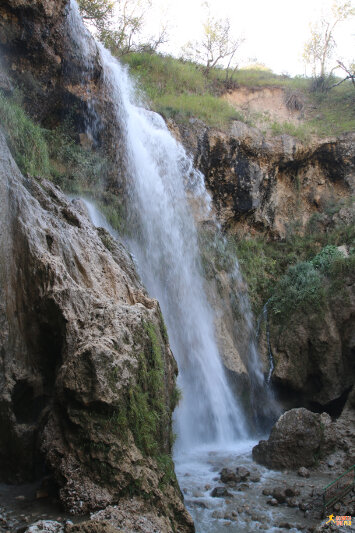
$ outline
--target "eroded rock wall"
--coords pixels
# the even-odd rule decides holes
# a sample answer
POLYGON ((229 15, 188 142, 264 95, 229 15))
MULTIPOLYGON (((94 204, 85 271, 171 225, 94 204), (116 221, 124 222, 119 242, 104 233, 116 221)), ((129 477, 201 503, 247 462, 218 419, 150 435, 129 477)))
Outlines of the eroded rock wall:
POLYGON ((128 494, 144 498, 155 511, 167 517, 172 527, 182 531, 193 531, 192 522, 184 508, 173 470, 167 478, 168 459, 171 448, 171 414, 174 407, 176 364, 169 347, 157 301, 149 297, 136 276, 132 260, 122 245, 118 244, 104 231, 93 228, 81 203, 69 202, 53 184, 22 177, 8 150, 0 133, 0 185, 1 195, 0 218, 0 359, 1 363, 0 410, 0 476, 3 481, 25 481, 48 472, 55 477, 62 502, 75 513, 106 507, 128 494))
POLYGON ((273 238, 284 238, 289 228, 296 222, 304 228, 314 212, 322 211, 328 202, 335 202, 353 195, 355 190, 355 134, 351 133, 335 138, 304 144, 290 136, 284 135, 271 139, 266 137, 258 130, 238 121, 234 122, 228 134, 208 128, 199 121, 194 121, 186 126, 177 126, 170 123, 171 130, 183 143, 193 156, 197 167, 204 173, 207 187, 211 192, 217 215, 225 228, 232 232, 261 233, 273 238))

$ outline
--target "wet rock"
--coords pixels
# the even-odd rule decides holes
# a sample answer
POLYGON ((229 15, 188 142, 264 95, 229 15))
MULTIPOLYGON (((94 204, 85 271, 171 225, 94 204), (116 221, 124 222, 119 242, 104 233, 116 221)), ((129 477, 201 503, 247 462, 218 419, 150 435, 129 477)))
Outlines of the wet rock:
POLYGON ((217 498, 226 497, 231 497, 232 495, 232 494, 228 492, 228 490, 224 487, 219 486, 221 487, 216 487, 212 490, 211 495, 213 497, 219 497, 217 498))
POLYGON ((278 487, 274 489, 272 493, 273 498, 277 500, 281 504, 286 502, 286 498, 285 489, 278 487))
POLYGON ((294 526, 291 525, 287 522, 282 522, 277 526, 281 529, 290 529, 294 526))
POLYGON ((26 529, 26 533, 41 533, 45 532, 48 533, 64 533, 64 528, 62 524, 58 522, 54 521, 46 520, 41 520, 36 522, 30 526, 26 529))
POLYGON ((295 486, 287 486, 285 489, 285 493, 287 497, 299 496, 300 492, 299 488, 295 486))
POLYGON ((213 510, 212 516, 213 518, 218 519, 223 519, 224 517, 224 513, 221 511, 215 510, 214 512, 213 510))
POLYGON ((243 481, 245 481, 250 475, 250 471, 246 468, 242 466, 236 468, 236 473, 239 478, 243 481))
POLYGON ((251 472, 249 479, 250 482, 256 483, 260 482, 261 478, 260 474, 257 472, 251 472))
POLYGON ((223 468, 220 473, 220 480, 224 483, 236 482, 240 481, 240 477, 232 470, 228 468, 223 468))
POLYGON ((299 508, 300 510, 305 512, 306 511, 309 509, 309 504, 303 501, 299 503, 299 508))
POLYGON ((260 441, 259 444, 254 447, 252 452, 254 460, 270 468, 279 469, 294 469, 304 466, 313 466, 318 456, 328 453, 334 446, 336 442, 336 437, 333 424, 329 415, 314 413, 303 408, 297 408, 286 412, 279 419, 272 429, 269 439, 260 441))
POLYGON ((249 489, 249 484, 245 483, 241 483, 238 487, 238 491, 244 491, 248 489, 249 489))
POLYGON ((310 473, 308 469, 304 467, 300 467, 297 472, 298 476, 305 478, 309 478, 310 477, 310 473))
POLYGON ((272 490, 274 489, 270 488, 265 488, 262 490, 262 494, 268 496, 272 494, 272 490))
POLYGON ((287 502, 288 507, 294 508, 299 506, 299 501, 294 497, 290 497, 286 499, 286 504, 287 502))
POLYGON ((267 502, 268 505, 273 506, 277 506, 279 502, 274 498, 270 499, 267 502))

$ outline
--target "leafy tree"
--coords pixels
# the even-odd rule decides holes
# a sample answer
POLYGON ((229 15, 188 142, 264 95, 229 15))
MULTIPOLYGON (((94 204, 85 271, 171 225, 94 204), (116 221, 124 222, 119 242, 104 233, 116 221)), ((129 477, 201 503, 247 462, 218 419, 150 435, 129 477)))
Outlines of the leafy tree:
POLYGON ((120 57, 130 52, 142 50, 147 51, 155 51, 163 43, 167 41, 167 31, 164 25, 157 36, 151 36, 145 42, 142 38, 142 33, 144 29, 146 15, 152 4, 152 0, 79 0, 79 6, 84 20, 88 21, 96 28, 97 34, 97 38, 115 55, 120 57))
POLYGON ((187 43, 183 52, 185 56, 204 65, 204 71, 207 77, 213 67, 219 66, 223 61, 226 65, 226 78, 231 77, 232 73, 236 70, 237 66, 235 59, 236 53, 244 39, 233 39, 230 21, 228 18, 222 19, 217 19, 211 15, 208 4, 206 4, 208 12, 205 20, 203 24, 203 35, 201 40, 187 43))
POLYGON ((114 1, 110 0, 79 0, 78 2, 82 17, 85 21, 89 21, 99 32, 103 30, 106 24, 110 23, 113 16, 114 1))
POLYGON ((352 0, 343 1, 337 0, 332 6, 330 15, 327 17, 323 17, 315 24, 311 25, 311 34, 309 40, 305 43, 303 57, 306 63, 311 65, 313 76, 325 79, 328 61, 332 58, 336 46, 336 42, 334 36, 334 31, 338 24, 355 15, 355 10, 352 6, 352 0))

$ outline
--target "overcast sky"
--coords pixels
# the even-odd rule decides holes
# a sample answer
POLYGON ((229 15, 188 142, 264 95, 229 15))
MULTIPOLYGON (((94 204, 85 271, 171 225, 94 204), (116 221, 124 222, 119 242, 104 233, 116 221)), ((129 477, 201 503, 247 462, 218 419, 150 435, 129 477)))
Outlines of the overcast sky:
MULTIPOLYGON (((245 42, 240 51, 240 57, 244 62, 250 58, 256 58, 278 73, 289 73, 293 75, 305 73, 302 57, 303 45, 309 34, 309 23, 316 20, 331 4, 331 0, 210 0, 210 5, 213 13, 218 17, 229 16, 236 36, 241 35, 245 36, 245 42)), ((153 28, 161 18, 168 19, 170 27, 170 41, 164 51, 177 55, 181 47, 186 41, 196 39, 201 28, 203 16, 202 0, 153 0, 154 9, 149 12, 149 26, 153 28)), ((337 58, 348 59, 355 59, 355 23, 354 19, 340 25, 335 37, 338 43, 337 58)))

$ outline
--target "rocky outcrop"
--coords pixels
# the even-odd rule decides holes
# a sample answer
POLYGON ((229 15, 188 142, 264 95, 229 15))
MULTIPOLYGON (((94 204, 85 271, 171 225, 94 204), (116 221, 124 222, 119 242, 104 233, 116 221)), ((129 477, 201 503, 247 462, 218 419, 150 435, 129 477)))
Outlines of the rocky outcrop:
POLYGON ((0 222, 0 401, 0 473, 2 481, 25 481, 41 476, 47 471, 56 481, 62 503, 73 512, 84 512, 105 507, 128 495, 144 498, 146 507, 168 519, 172 529, 184 532, 193 530, 192 522, 184 508, 169 456, 171 449, 171 414, 174 407, 176 365, 168 344, 157 300, 150 299, 135 274, 133 262, 123 246, 112 240, 107 232, 93 228, 80 203, 68 201, 58 188, 47 182, 22 177, 0 134, 0 189, 1 193, 0 222))
POLYGON ((257 462, 273 469, 297 469, 300 467, 307 467, 315 465, 320 459, 334 450, 337 441, 334 426, 329 415, 325 413, 321 414, 311 412, 303 408, 289 410, 281 416, 273 428, 268 441, 262 440, 253 449, 253 459, 257 462))
MULTIPOLYGON (((269 313, 268 321, 270 346, 274 362, 272 382, 285 405, 327 409, 330 413, 338 416, 346 400, 346 395, 354 384, 355 378, 354 352, 355 348, 354 326, 355 320, 355 282, 353 274, 342 273, 343 279, 340 290, 332 290, 321 311, 309 308, 309 312, 294 313, 284 323, 280 324, 279 317, 269 313)), ((269 364, 264 330, 260 343, 260 350, 264 360, 265 368, 268 369, 269 364)))
POLYGON ((288 229, 296 219, 303 228, 314 213, 323 210, 327 202, 333 202, 353 194, 355 189, 355 133, 349 133, 337 139, 333 138, 314 142, 306 145, 287 135, 271 138, 267 138, 258 130, 235 120, 228 134, 206 127, 199 121, 191 119, 190 124, 178 127, 170 123, 170 129, 184 144, 193 156, 197 167, 204 173, 207 186, 211 192, 218 217, 229 231, 245 230, 252 233, 259 232, 278 238, 286 235, 288 229))

